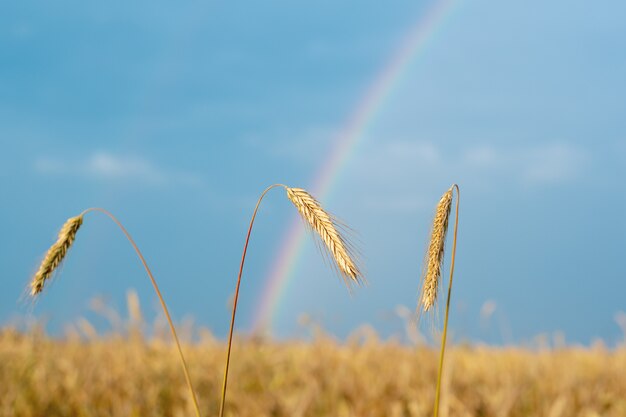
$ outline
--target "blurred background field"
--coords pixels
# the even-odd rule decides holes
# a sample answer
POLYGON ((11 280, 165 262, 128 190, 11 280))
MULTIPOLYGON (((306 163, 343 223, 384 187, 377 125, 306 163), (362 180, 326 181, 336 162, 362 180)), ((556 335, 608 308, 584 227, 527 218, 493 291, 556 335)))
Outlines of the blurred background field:
MULTIPOLYGON (((178 359, 164 323, 159 319, 149 325, 142 320, 136 297, 129 293, 130 316, 122 318, 110 309, 96 303, 101 312, 107 312, 114 330, 99 335, 89 321, 81 319, 66 327, 65 336, 52 338, 44 334, 40 326, 34 325, 27 331, 17 331, 15 327, 5 327, 0 334, 0 416, 36 417, 41 416, 187 416, 193 413, 178 359)), ((313 323, 302 322, 309 336, 308 340, 274 341, 260 337, 237 338, 234 350, 226 416, 296 416, 414 417, 431 415, 436 373, 437 350, 410 337, 402 342, 397 338, 381 339, 371 327, 365 326, 355 331, 344 340, 337 340, 313 323)), ((538 338, 526 347, 503 347, 457 343, 450 348, 444 378, 441 416, 469 416, 623 417, 626 413, 626 344, 608 348, 600 341, 589 347, 564 345, 558 338, 538 338)), ((179 328, 203 415, 211 416, 217 413, 226 346, 208 331, 195 327, 189 322, 179 328)))

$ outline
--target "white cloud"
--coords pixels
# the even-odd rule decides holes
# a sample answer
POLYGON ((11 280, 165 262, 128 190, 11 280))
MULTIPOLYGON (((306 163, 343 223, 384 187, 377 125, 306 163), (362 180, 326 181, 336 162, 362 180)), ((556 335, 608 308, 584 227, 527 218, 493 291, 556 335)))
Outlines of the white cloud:
POLYGON ((552 143, 548 144, 497 148, 493 146, 481 145, 467 148, 458 164, 467 175, 482 173, 514 183, 530 186, 546 186, 563 184, 579 178, 581 174, 587 167, 589 160, 589 153, 582 148, 564 143, 552 143))
POLYGON ((523 168, 522 177, 526 183, 535 184, 556 184, 563 183, 576 178, 586 163, 586 154, 578 148, 563 144, 552 144, 543 147, 531 149, 522 157, 525 159, 523 168))
POLYGON ((493 191, 505 184, 514 187, 534 188, 559 186, 579 179, 588 167, 590 158, 587 150, 574 145, 562 143, 535 144, 523 146, 498 146, 489 144, 469 145, 453 153, 445 151, 433 142, 419 141, 389 141, 374 143, 353 158, 346 181, 346 185, 361 203, 372 209, 387 213, 415 212, 421 209, 430 209, 430 205, 424 205, 424 196, 434 193, 456 181, 475 190, 493 191))
POLYGON ((492 146, 483 145, 467 148, 459 164, 468 175, 479 173, 488 174, 494 178, 502 179, 514 183, 533 186, 543 186, 563 184, 578 178, 588 163, 588 153, 583 149, 572 145, 561 143, 552 143, 548 144, 497 148, 492 146))
POLYGON ((101 181, 112 182, 132 181, 155 186, 160 186, 176 184, 191 185, 201 185, 201 178, 193 174, 177 172, 162 169, 143 157, 116 155, 108 152, 98 151, 83 159, 66 159, 55 157, 41 157, 35 161, 34 167, 37 172, 47 175, 78 177, 101 181))

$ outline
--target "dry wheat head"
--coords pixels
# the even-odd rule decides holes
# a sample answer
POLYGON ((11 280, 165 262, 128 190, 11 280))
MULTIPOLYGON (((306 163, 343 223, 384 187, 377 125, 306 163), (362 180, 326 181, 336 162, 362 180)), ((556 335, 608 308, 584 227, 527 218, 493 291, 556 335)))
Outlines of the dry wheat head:
POLYGON ((437 206, 432 228, 431 237, 427 254, 427 264, 423 279, 423 286, 421 294, 421 299, 419 303, 425 313, 429 311, 435 304, 439 287, 442 270, 442 266, 444 255, 444 248, 453 194, 453 188, 450 188, 441 198, 437 206))
POLYGON ((346 283, 360 283, 363 278, 350 252, 348 243, 338 230, 338 225, 334 220, 321 206, 318 201, 305 190, 298 188, 285 187, 289 199, 295 206, 302 217, 319 236, 328 251, 336 263, 339 271, 346 283))
POLYGON ((31 296, 35 296, 42 291, 46 281, 51 278, 53 273, 63 260, 75 239, 78 230, 82 224, 84 216, 80 215, 67 220, 59 232, 57 240, 48 250, 38 270, 34 276, 30 284, 30 290, 31 296))

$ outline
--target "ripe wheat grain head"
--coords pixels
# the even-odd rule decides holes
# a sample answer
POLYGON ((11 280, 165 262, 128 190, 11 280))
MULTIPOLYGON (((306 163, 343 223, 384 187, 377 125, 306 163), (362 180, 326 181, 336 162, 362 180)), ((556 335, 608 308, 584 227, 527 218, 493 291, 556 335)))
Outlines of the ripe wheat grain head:
POLYGON ((35 296, 42 291, 47 280, 51 278, 56 268, 60 265, 74 241, 76 237, 77 232, 82 224, 83 220, 83 215, 69 218, 62 227, 58 235, 57 241, 49 248, 41 263, 39 268, 33 277, 30 284, 30 290, 31 296, 35 296))
POLYGON ((313 196, 303 189, 299 188, 295 188, 285 187, 289 199, 297 209, 300 214, 307 223, 318 235, 331 256, 335 261, 339 272, 347 284, 353 283, 358 284, 362 282, 362 275, 358 267, 350 250, 350 246, 346 239, 340 232, 337 222, 323 209, 321 205, 313 196))
POLYGON ((441 279, 445 241, 447 232, 453 194, 452 186, 441 198, 436 208, 435 215, 433 222, 430 241, 428 248, 426 259, 426 266, 422 280, 423 284, 421 292, 421 296, 418 305, 418 310, 426 312, 432 309, 436 302, 441 279))

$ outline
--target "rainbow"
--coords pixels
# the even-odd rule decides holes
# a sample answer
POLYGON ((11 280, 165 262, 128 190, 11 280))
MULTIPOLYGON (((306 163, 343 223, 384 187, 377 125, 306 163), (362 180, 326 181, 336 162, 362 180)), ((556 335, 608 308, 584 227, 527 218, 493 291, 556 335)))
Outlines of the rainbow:
MULTIPOLYGON (((322 201, 328 197, 341 169, 356 146, 363 137, 365 132, 415 57, 423 48, 452 8, 455 0, 435 0, 430 8, 420 16, 416 24, 371 86, 335 140, 335 144, 328 159, 320 169, 310 189, 315 196, 322 201)), ((254 313, 252 329, 254 333, 265 328, 270 328, 288 285, 289 280, 298 263, 306 237, 306 230, 297 215, 283 239, 279 252, 265 279, 266 284, 254 313)))

